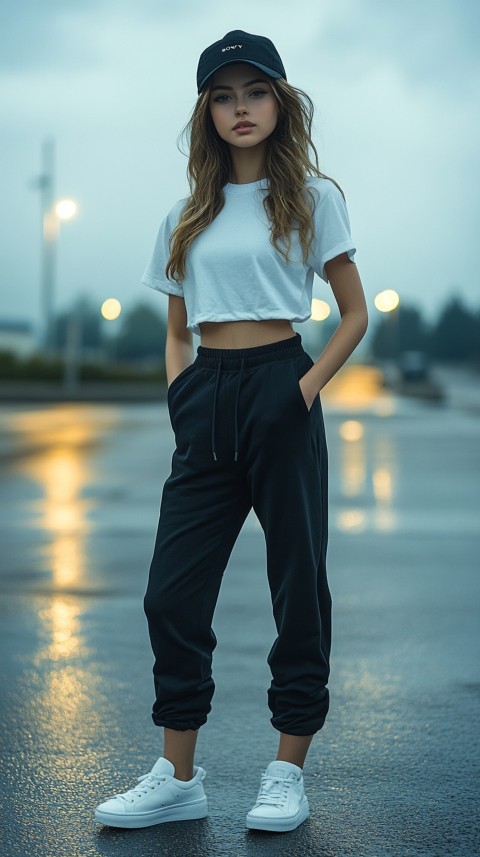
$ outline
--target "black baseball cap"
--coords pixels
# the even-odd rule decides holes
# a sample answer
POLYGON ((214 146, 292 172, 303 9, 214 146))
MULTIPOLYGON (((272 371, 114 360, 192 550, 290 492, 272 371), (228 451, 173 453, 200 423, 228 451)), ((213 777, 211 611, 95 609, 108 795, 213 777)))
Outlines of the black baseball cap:
POLYGON ((271 77, 287 79, 285 70, 279 54, 272 41, 266 37, 258 35, 251 34, 241 30, 235 30, 228 33, 222 38, 205 49, 200 56, 197 71, 197 81, 198 95, 204 89, 211 75, 223 66, 236 62, 245 62, 255 65, 271 77))

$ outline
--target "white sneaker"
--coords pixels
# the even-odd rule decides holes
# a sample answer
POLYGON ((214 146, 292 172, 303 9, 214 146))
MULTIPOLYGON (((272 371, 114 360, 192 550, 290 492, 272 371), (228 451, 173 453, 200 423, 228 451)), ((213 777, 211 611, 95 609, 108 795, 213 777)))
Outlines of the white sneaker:
POLYGON ((149 773, 138 777, 140 785, 122 794, 118 794, 98 806, 95 812, 95 820, 108 826, 126 828, 141 828, 169 821, 178 821, 203 818, 207 816, 207 802, 202 781, 207 774, 203 768, 194 766, 194 777, 186 782, 174 778, 175 769, 172 763, 164 757, 160 757, 149 773))
POLYGON ((283 761, 273 761, 268 766, 261 778, 261 784, 256 803, 247 815, 246 820, 246 828, 278 832, 291 831, 301 824, 309 815, 309 806, 304 791, 302 769, 294 764, 283 761))

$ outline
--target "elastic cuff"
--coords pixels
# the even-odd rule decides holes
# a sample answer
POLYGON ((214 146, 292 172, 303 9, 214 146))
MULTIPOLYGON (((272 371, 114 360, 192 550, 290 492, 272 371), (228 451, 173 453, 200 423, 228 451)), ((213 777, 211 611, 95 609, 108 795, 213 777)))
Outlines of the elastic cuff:
POLYGON ((302 725, 302 726, 295 727, 295 725, 278 725, 273 721, 276 720, 272 717, 270 721, 273 727, 278 731, 282 733, 297 736, 308 736, 313 735, 320 731, 324 725, 325 721, 325 717, 320 723, 317 721, 309 726, 302 725))
POLYGON ((205 724, 207 720, 207 716, 196 720, 168 721, 152 713, 152 719, 155 725, 158 726, 168 728, 177 731, 198 730, 201 726, 205 724))

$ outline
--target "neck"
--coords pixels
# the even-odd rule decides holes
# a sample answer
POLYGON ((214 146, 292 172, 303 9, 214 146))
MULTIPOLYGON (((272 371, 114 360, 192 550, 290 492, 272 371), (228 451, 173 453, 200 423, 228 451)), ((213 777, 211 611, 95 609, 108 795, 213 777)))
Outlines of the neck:
POLYGON ((255 182, 265 177, 264 161, 265 147, 264 143, 260 143, 251 149, 239 149, 238 147, 230 146, 230 154, 232 166, 230 181, 236 184, 241 184, 255 182))

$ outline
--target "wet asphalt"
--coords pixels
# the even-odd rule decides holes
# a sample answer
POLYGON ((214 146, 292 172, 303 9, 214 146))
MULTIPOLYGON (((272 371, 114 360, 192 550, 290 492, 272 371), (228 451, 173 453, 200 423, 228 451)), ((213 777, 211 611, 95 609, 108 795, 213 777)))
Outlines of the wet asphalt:
POLYGON ((209 818, 124 832, 94 823, 96 804, 136 783, 162 752, 162 732, 150 720, 153 697, 152 659, 142 602, 155 534, 162 485, 169 472, 174 441, 165 404, 101 404, 3 405, 0 409, 0 585, 2 813, 0 817, 2 857, 78 855, 200 857, 211 855, 321 855, 325 857, 441 857, 479 854, 479 597, 480 415, 465 409, 396 397, 376 387, 367 371, 355 366, 323 399, 329 453, 330 483, 329 577, 334 602, 331 707, 325 728, 315 736, 303 771, 311 817, 287 835, 247 832, 244 817, 256 798, 261 772, 276 753, 277 734, 270 724, 266 693, 270 678, 266 657, 275 635, 265 572, 265 542, 254 513, 248 517, 228 564, 213 625, 219 642, 214 655, 215 696, 208 722, 199 732, 196 761, 205 768, 209 818))

